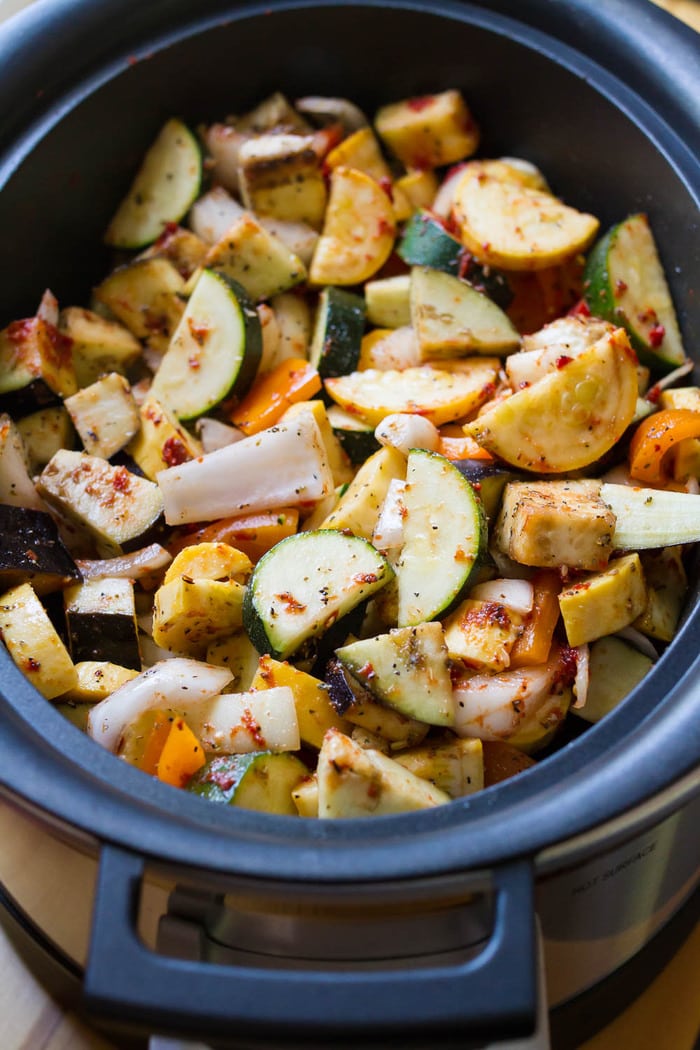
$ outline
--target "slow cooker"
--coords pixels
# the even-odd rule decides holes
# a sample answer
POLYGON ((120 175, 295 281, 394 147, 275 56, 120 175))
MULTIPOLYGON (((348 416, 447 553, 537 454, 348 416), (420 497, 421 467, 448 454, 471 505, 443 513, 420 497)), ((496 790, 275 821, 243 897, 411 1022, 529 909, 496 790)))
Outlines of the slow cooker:
MULTIPOLYGON (((566 1005, 633 957, 690 899, 700 879, 700 576, 696 559, 687 609, 676 638, 643 683, 613 713, 519 777, 429 812, 365 821, 320 822, 222 810, 151 780, 91 743, 38 695, 2 651, 1 827, 27 850, 23 876, 8 881, 0 850, 5 905, 79 988, 80 1007, 114 1034, 171 1033, 224 1047, 468 1047, 534 1037, 538 1007, 566 1005), (541 952, 547 992, 537 986, 541 952)), ((174 112, 193 123, 251 105, 267 93, 346 95, 371 112, 380 101, 459 86, 485 131, 482 155, 522 155, 543 168, 558 194, 599 216, 603 227, 636 210, 651 217, 689 351, 699 345, 700 68, 696 35, 643 0, 474 0, 358 0, 354 2, 189 0, 39 0, 0 35, 0 256, 3 324, 32 311, 47 283, 62 302, 83 302, 106 261, 100 255, 101 232, 155 129, 174 112)))

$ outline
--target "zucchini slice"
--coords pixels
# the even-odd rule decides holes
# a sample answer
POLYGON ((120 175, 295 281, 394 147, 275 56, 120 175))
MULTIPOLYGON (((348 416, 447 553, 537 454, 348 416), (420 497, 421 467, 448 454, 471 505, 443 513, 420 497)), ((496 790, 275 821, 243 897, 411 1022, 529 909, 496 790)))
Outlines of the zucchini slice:
POLYGON ((309 355, 310 364, 317 369, 322 379, 347 374, 357 369, 365 320, 365 304, 362 297, 338 288, 328 287, 323 289, 320 295, 309 355))
POLYGON ((232 394, 241 395, 245 393, 256 375, 262 354, 262 336, 258 313, 242 287, 222 274, 205 268, 200 274, 181 320, 151 385, 150 395, 164 403, 182 420, 191 420, 203 415, 232 394))
POLYGON ((16 419, 42 408, 60 403, 61 399, 76 392, 77 384, 71 351, 71 342, 52 325, 38 316, 13 322, 0 333, 0 411, 7 412, 16 419))
POLYGON ((447 231, 444 224, 435 214, 428 210, 421 210, 413 215, 404 228, 400 242, 397 248, 397 253, 409 266, 425 266, 457 276, 461 274, 467 252, 463 244, 447 231))
POLYGON ((484 787, 484 758, 482 741, 478 739, 461 739, 453 737, 444 741, 414 747, 396 756, 394 760, 419 777, 430 781, 452 798, 456 798, 477 792, 484 787))
POLYGON ((329 730, 319 756, 317 776, 318 784, 318 817, 323 818, 356 818, 421 810, 449 802, 450 797, 434 785, 417 776, 378 750, 364 748, 337 730, 329 730))
POLYGON ((72 355, 78 387, 89 386, 104 373, 115 372, 125 373, 127 369, 136 362, 142 351, 141 345, 134 335, 120 323, 106 319, 92 311, 78 307, 68 307, 61 311, 58 329, 71 340, 72 355))
POLYGON ((108 459, 125 447, 140 429, 140 414, 128 380, 117 371, 103 376, 64 400, 64 404, 87 452, 93 455, 108 459))
POLYGON ((437 621, 393 630, 386 634, 356 641, 336 650, 336 657, 352 676, 359 680, 376 699, 410 718, 414 718, 428 725, 451 726, 454 722, 453 692, 447 651, 441 626, 437 621))
POLYGON ((111 221, 105 234, 105 242, 112 247, 127 249, 138 249, 155 241, 163 232, 168 223, 180 221, 187 212, 199 193, 202 173, 202 160, 200 148, 194 135, 182 121, 173 118, 168 120, 147 152, 128 192, 111 221))
POLYGON ((600 494, 603 500, 613 511, 616 521, 612 547, 623 550, 638 550, 668 547, 700 541, 700 495, 688 493, 603 483, 600 494))
POLYGON ((360 465, 371 455, 379 449, 380 445, 375 435, 375 426, 348 412, 335 405, 331 405, 328 410, 328 419, 335 434, 352 464, 360 465))
POLYGON ((588 258, 584 274, 584 297, 593 314, 624 327, 629 335, 630 341, 643 363, 656 370, 668 371, 683 363, 686 357, 672 299, 646 214, 637 213, 612 228, 594 247, 588 258))
POLYGON ((75 451, 61 450, 49 462, 40 476, 37 487, 41 495, 65 517, 86 529, 96 543, 98 553, 105 557, 112 557, 137 544, 162 515, 163 503, 158 487, 154 483, 132 473, 122 466, 114 467, 103 459, 75 451))
POLYGON ((148 344, 165 351, 184 311, 185 281, 177 269, 167 258, 157 257, 139 258, 124 266, 119 267, 109 274, 94 291, 96 299, 107 307, 122 324, 138 339, 148 340, 148 344))
POLYGON ((309 776, 309 769, 293 754, 262 751, 241 755, 218 756, 209 760, 203 768, 197 772, 187 785, 187 791, 213 802, 235 806, 241 808, 281 815, 297 816, 297 810, 292 797, 292 792, 303 779, 309 776))
POLYGON ((306 268, 300 259, 276 236, 252 215, 246 211, 227 230, 220 240, 211 247, 205 259, 205 266, 223 273, 229 278, 241 285, 253 301, 258 302, 276 295, 304 281, 307 275, 306 268))
POLYGON ((388 195, 369 174, 346 167, 338 167, 332 172, 330 193, 323 230, 315 250, 309 273, 310 281, 316 285, 353 285, 363 282, 375 274, 388 258, 394 245, 395 229, 393 207, 388 195))
POLYGON ((543 473, 556 473, 579 469, 595 462, 620 439, 634 417, 637 400, 637 380, 636 359, 623 329, 616 329, 559 369, 546 375, 530 387, 518 391, 464 427, 466 434, 510 464, 523 469, 543 473))
MULTIPOLYGON (((25 450, 30 475, 39 473, 57 451, 62 448, 73 448, 75 441, 75 433, 70 416, 63 405, 55 405, 37 411, 18 420, 16 426, 25 450)), ((0 451, 0 462, 3 455, 0 451)))
POLYGON ((410 291, 411 281, 410 274, 400 274, 395 276, 371 281, 366 284, 364 288, 368 321, 371 325, 381 328, 398 328, 410 325, 410 291))
POLYGON ((599 224, 594 216, 576 211, 549 194, 478 172, 467 170, 456 188, 454 210, 460 229, 462 241, 481 262, 508 270, 537 270, 556 265, 588 247, 596 234, 599 224))
POLYGON ((298 533, 279 543, 259 561, 250 580, 243 607, 243 623, 257 651, 285 660, 305 642, 322 634, 338 620, 383 586, 394 574, 384 558, 364 539, 330 530, 298 533))
POLYGON ((508 353, 520 344, 519 334, 505 313, 487 296, 456 276, 426 267, 414 267, 411 274, 410 309, 412 324, 417 336, 422 361, 463 356, 474 353, 487 354, 508 353))
POLYGON ((425 366, 407 368, 401 371, 369 369, 326 380, 326 388, 331 397, 346 411, 358 415, 368 423, 376 426, 388 415, 404 412, 415 413, 426 417, 436 426, 459 419, 478 409, 493 394, 499 363, 496 359, 486 358, 467 361, 464 370, 449 372, 425 366))
POLYGON ((581 708, 572 707, 571 712, 589 723, 596 723, 613 710, 639 683, 653 666, 651 658, 616 636, 605 636, 594 642, 590 647, 589 664, 589 685, 585 704, 581 708))
POLYGON ((473 488, 453 463, 438 454, 423 450, 413 450, 409 453, 404 501, 404 544, 397 568, 399 602, 398 623, 400 627, 415 625, 435 619, 450 610, 463 595, 482 559, 488 540, 487 523, 481 504, 473 488))

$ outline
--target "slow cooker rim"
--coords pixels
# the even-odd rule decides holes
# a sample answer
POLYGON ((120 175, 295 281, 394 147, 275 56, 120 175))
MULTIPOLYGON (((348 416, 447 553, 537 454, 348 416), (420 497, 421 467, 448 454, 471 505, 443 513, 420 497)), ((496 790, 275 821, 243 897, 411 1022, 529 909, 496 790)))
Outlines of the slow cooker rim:
MULTIPOLYGON (((603 723, 522 777, 429 813, 342 823, 291 821, 267 816, 261 830, 257 814, 220 812, 197 799, 177 796, 168 788, 118 764, 57 715, 2 653, 13 698, 4 702, 14 707, 0 750, 8 753, 0 774, 12 791, 102 840, 110 840, 175 861, 191 860, 192 839, 202 837, 207 866, 226 871, 233 860, 249 874, 282 873, 278 851, 281 840, 291 849, 283 865, 289 878, 308 871, 333 881, 347 876, 349 859, 354 877, 381 878, 490 863, 543 848, 635 805, 693 768, 700 754, 700 738, 692 730, 692 696, 700 661, 686 658, 700 649, 699 609, 673 643, 673 652, 682 651, 686 657, 683 679, 671 681, 669 660, 663 662, 633 697, 603 723), (536 796, 541 806, 547 795, 546 815, 561 814, 543 830, 539 823, 502 838, 501 821, 518 821, 536 796), (649 759, 649 726, 669 749, 642 787, 629 774, 636 764, 649 759), (584 766, 599 779, 585 794, 572 782, 584 766), (184 842, 172 832, 174 823, 181 833, 186 817, 190 835, 184 842), (661 702, 653 700, 657 685, 668 687, 661 702), (241 858, 230 848, 243 842, 246 848, 241 858), (569 767, 563 779, 558 776, 566 754, 569 767), (622 740, 626 746, 611 759, 609 753, 622 740), (465 822, 475 833, 462 843, 465 822), (425 849, 439 837, 440 850, 425 849), (134 799, 142 805, 137 817, 133 811, 134 799), (289 832, 296 830, 295 842, 290 842, 289 832), (37 740, 37 727, 47 730, 37 740), (88 803, 76 808, 76 798, 88 803), (34 721, 25 720, 22 707, 34 721)), ((622 100, 652 123, 656 138, 645 124, 644 130, 662 152, 671 149, 676 167, 693 176, 697 197, 700 192, 700 171, 682 142, 644 100, 584 56, 530 28, 471 5, 440 4, 433 6, 389 1, 389 6, 471 18, 506 33, 516 27, 519 40, 539 50, 548 42, 547 57, 580 75, 599 76, 598 84, 617 91, 616 105, 622 109, 622 100)), ((39 0, 45 12, 68 8, 63 0, 39 0)), ((259 5, 237 5, 236 18, 261 10, 259 5)), ((319 6, 311 0, 276 5, 284 9, 319 6)), ((91 5, 89 0, 70 5, 72 14, 91 5)), ((359 7, 381 6, 373 0, 362 0, 359 7)), ((32 47, 31 34, 22 46, 32 47)))

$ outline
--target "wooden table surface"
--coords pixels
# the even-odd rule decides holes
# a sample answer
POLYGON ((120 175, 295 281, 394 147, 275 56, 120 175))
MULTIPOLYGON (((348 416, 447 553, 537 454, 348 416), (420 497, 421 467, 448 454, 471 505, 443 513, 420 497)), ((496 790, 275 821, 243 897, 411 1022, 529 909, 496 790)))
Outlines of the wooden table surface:
MULTIPOLYGON (((653 982, 644 995, 594 1038, 582 1045, 581 1050, 694 1050, 700 1027, 700 926, 688 938, 671 962, 653 982)), ((18 957, 4 933, 0 931, 0 1050, 112 1050, 111 1044, 87 1028, 75 1016, 66 1013, 51 999, 18 957)), ((700 3, 696 0, 655 0, 658 4, 700 31, 700 3)), ((27 5, 32 0, 0 0, 0 22, 27 5)), ((177 1044, 173 1041, 169 1050, 177 1050, 177 1044)))

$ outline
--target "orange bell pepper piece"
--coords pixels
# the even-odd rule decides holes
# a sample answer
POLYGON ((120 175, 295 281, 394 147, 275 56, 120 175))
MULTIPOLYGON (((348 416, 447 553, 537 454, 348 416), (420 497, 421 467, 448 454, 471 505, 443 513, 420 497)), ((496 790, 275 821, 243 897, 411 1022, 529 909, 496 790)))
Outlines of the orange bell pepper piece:
POLYGON ((189 545, 205 542, 221 542, 226 543, 247 555, 253 563, 281 540, 295 533, 298 527, 299 513, 298 509, 284 509, 279 511, 253 513, 241 516, 224 518, 189 532, 183 532, 175 536, 168 544, 168 551, 174 556, 189 545))
POLYGON ((514 669, 520 667, 537 665, 546 662, 551 648, 554 633, 560 614, 558 596, 562 586, 558 573, 552 570, 542 570, 534 575, 532 581, 534 592, 533 609, 521 635, 517 639, 510 653, 510 668, 514 669))
POLYGON ((158 710, 149 713, 143 720, 144 736, 131 760, 132 764, 137 768, 150 775, 155 776, 162 751, 169 734, 172 722, 171 718, 166 711, 158 710))
POLYGON ((178 717, 172 721, 157 765, 157 775, 158 779, 173 786, 183 788, 189 780, 206 762, 204 750, 201 744, 183 719, 178 717))
POLYGON ((293 403, 311 399, 321 388, 322 382, 318 371, 311 366, 307 360, 299 358, 290 358, 277 365, 270 373, 258 378, 240 403, 230 414, 230 421, 247 435, 255 434, 275 424, 293 403))
POLYGON ((633 479, 650 483, 658 483, 668 481, 669 475, 665 461, 666 455, 673 446, 687 438, 700 437, 700 413, 687 409, 666 409, 655 413, 640 422, 631 441, 629 453, 630 474, 633 479))
POLYGON ((441 436, 439 441, 438 452, 449 460, 456 461, 468 459, 489 462, 493 462, 493 456, 473 439, 465 435, 464 437, 441 436))

